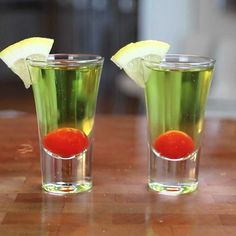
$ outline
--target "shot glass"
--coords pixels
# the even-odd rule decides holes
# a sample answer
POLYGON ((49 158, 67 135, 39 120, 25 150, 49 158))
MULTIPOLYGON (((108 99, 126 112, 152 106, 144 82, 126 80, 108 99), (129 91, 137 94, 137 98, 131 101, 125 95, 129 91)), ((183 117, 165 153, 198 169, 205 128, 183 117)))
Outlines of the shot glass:
POLYGON ((162 194, 173 195, 177 195, 192 192, 196 190, 198 185, 198 180, 201 140, 201 136, 203 129, 204 115, 208 93, 211 83, 214 65, 215 61, 210 58, 192 55, 167 55, 164 60, 158 63, 148 59, 144 59, 143 65, 144 69, 144 78, 147 82, 145 88, 145 96, 148 130, 149 162, 149 177, 148 184, 149 188, 162 194))
POLYGON ((76 193, 86 191, 92 189, 92 164, 94 135, 93 135, 97 98, 103 63, 103 57, 96 55, 70 54, 51 54, 46 61, 40 60, 35 56, 27 57, 27 65, 31 76, 33 93, 35 102, 38 126, 40 153, 42 180, 42 188, 47 191, 53 193, 76 193))

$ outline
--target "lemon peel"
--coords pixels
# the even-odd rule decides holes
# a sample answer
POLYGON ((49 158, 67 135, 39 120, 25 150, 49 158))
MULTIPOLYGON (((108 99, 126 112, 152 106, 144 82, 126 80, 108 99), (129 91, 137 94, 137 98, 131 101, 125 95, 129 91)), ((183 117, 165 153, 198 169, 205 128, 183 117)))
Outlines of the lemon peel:
POLYGON ((132 79, 141 87, 145 87, 145 83, 146 83, 145 79, 143 75, 142 60, 146 58, 152 58, 152 60, 159 61, 165 56, 169 49, 170 45, 167 43, 161 41, 151 40, 146 40, 142 41, 139 41, 134 43, 130 43, 120 49, 111 57, 111 61, 113 61, 120 69, 124 69, 124 70, 128 76, 132 79))
POLYGON ((9 46, 0 52, 0 57, 7 66, 15 73, 21 78, 24 83, 26 88, 30 87, 32 83, 30 77, 29 71, 28 71, 26 63, 26 59, 28 56, 32 56, 34 55, 36 59, 40 57, 40 60, 46 60, 51 50, 54 40, 49 38, 37 37, 32 37, 20 41, 9 46))

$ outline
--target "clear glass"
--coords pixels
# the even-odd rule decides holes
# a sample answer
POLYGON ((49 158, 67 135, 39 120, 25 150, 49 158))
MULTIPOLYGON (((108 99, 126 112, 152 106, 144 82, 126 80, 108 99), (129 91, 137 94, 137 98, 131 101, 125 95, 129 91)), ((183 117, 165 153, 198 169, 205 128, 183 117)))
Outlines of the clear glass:
MULTIPOLYGON (((94 139, 93 136, 94 122, 98 92, 103 63, 103 58, 97 55, 69 54, 51 54, 46 61, 39 60, 35 55, 27 59, 27 64, 31 76, 33 93, 35 102, 38 125, 40 152, 41 158, 42 188, 47 191, 53 193, 74 193, 86 191, 92 189, 92 170, 93 146, 94 139), (64 130, 72 129, 82 133, 88 139, 88 145, 86 149, 70 156, 65 156, 57 152, 50 150, 46 147, 46 137, 53 132, 60 130, 64 130)), ((67 144, 66 149, 72 149, 74 144, 67 144)), ((57 149, 66 144, 55 144, 57 149)))
MULTIPOLYGON (((152 189, 162 194, 173 195, 177 195, 191 192, 197 189, 198 183, 198 179, 200 152, 200 144, 204 118, 205 107, 212 78, 212 75, 215 61, 209 58, 191 55, 167 55, 164 60, 159 63, 152 61, 151 58, 145 59, 143 63, 144 71, 144 78, 146 82, 145 91, 145 97, 148 126, 149 146, 149 179, 148 186, 152 189), (174 158, 162 155, 155 147, 155 143, 161 135, 173 130, 183 132, 188 135, 194 144, 194 149, 185 156, 174 158)), ((173 149, 173 147, 168 146, 169 149, 173 149)))

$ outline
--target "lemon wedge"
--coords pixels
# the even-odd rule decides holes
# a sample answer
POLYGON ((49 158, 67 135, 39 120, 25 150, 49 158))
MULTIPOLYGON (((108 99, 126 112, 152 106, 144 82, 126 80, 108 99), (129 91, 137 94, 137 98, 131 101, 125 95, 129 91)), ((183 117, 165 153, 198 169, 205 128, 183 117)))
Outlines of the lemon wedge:
POLYGON ((32 83, 31 81, 29 72, 27 68, 26 62, 26 58, 29 56, 34 56, 35 59, 46 60, 49 54, 52 47, 54 41, 53 39, 38 37, 32 37, 23 40, 11 45, 0 52, 0 58, 6 63, 8 67, 22 79, 26 88, 29 88, 32 83))
POLYGON ((151 40, 143 40, 145 41, 140 41, 135 43, 131 43, 123 47, 114 54, 111 58, 111 59, 120 69, 124 69, 124 70, 129 77, 133 80, 141 87, 145 87, 145 83, 146 83, 143 73, 142 60, 146 58, 148 58, 152 60, 153 61, 161 61, 168 51, 170 46, 169 44, 161 41, 151 40))

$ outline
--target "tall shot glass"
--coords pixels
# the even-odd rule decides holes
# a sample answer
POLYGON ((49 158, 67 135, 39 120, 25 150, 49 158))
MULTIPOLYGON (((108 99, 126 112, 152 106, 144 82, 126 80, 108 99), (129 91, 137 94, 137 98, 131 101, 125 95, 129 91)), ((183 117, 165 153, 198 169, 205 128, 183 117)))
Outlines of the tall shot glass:
POLYGON ((28 69, 31 76, 33 93, 35 102, 38 126, 42 180, 42 188, 47 191, 53 193, 76 193, 86 191, 92 189, 92 172, 93 144, 94 140, 93 133, 97 99, 98 92, 103 63, 103 58, 96 55, 70 54, 51 54, 46 61, 42 61, 33 56, 27 58, 28 69))
POLYGON ((149 177, 148 184, 149 188, 162 194, 173 195, 177 195, 191 192, 196 190, 198 185, 198 179, 201 135, 203 130, 203 125, 205 108, 212 77, 215 60, 205 57, 190 55, 167 55, 164 60, 159 63, 154 62, 150 59, 144 59, 144 78, 147 82, 145 88, 145 98, 148 127, 149 161, 149 177))

